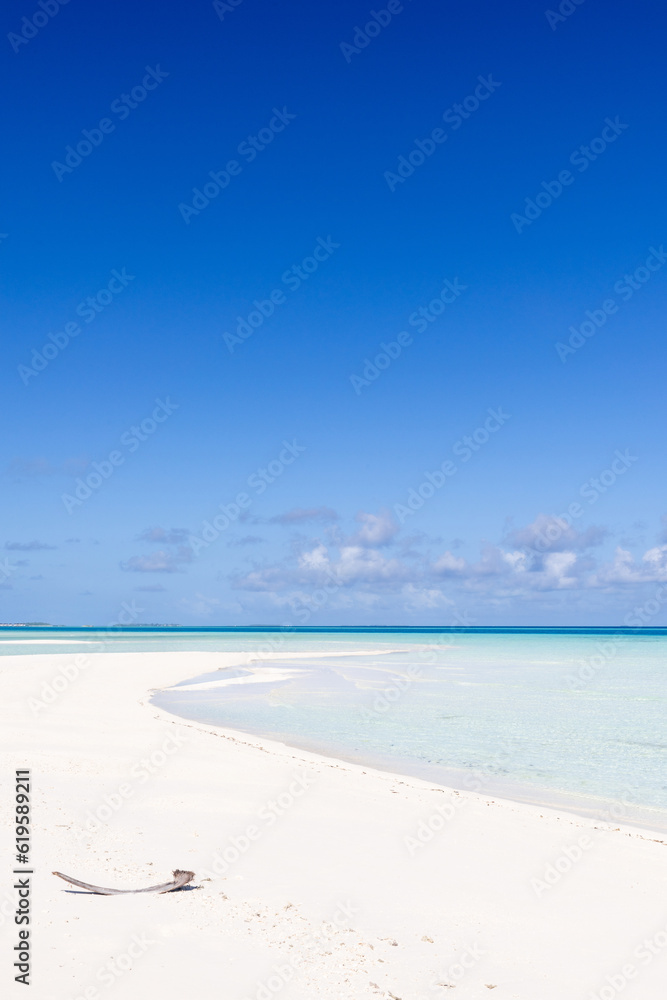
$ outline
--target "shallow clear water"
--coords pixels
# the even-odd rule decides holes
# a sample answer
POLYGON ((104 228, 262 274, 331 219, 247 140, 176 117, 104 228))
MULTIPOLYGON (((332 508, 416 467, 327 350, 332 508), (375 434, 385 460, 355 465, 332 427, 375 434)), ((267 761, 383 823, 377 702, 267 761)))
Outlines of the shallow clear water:
MULTIPOLYGON (((185 692, 175 688, 155 696, 155 703, 174 712, 206 722, 276 738, 292 744, 449 783, 471 776, 484 790, 547 802, 569 802, 605 814, 605 800, 626 802, 623 820, 651 818, 641 807, 665 812, 654 819, 667 826, 667 637, 660 635, 469 634, 418 637, 376 636, 371 647, 403 650, 363 656, 297 658, 261 663, 262 681, 245 684, 250 672, 237 670, 235 683, 185 692)), ((198 679, 200 683, 219 682, 224 675, 218 672, 198 679)))
POLYGON ((564 803, 605 816, 609 801, 626 803, 617 818, 667 828, 667 635, 661 630, 625 633, 597 630, 446 631, 439 633, 337 631, 326 633, 145 631, 107 634, 31 630, 30 639, 46 639, 45 644, 8 645, 17 636, 0 633, 0 653, 166 650, 255 650, 257 665, 205 675, 154 695, 154 704, 187 717, 280 740, 290 744, 442 782, 552 804, 564 803))

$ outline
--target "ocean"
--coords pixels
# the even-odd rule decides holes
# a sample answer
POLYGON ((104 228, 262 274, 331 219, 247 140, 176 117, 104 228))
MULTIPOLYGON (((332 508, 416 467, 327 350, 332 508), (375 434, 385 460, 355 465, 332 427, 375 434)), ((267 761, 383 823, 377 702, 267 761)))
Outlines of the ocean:
POLYGON ((436 782, 550 806, 560 806, 605 820, 667 828, 667 629, 289 629, 220 629, 134 628, 100 631, 92 629, 4 629, 0 629, 0 655, 48 653, 167 651, 252 651, 258 659, 249 666, 191 677, 153 696, 152 703, 179 716, 276 740, 300 748, 436 782))

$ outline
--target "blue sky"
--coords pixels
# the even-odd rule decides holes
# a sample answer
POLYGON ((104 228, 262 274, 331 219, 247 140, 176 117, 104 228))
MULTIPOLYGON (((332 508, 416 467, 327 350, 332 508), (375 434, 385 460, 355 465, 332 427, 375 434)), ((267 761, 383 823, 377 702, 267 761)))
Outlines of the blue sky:
POLYGON ((667 624, 664 396, 664 301, 667 282, 663 54, 664 13, 655 5, 585 2, 446 5, 422 0, 387 5, 242 2, 91 6, 9 3, 2 13, 5 158, 0 224, 3 406, 0 620, 102 625, 115 621, 196 624, 621 624, 639 606, 647 625, 667 624))

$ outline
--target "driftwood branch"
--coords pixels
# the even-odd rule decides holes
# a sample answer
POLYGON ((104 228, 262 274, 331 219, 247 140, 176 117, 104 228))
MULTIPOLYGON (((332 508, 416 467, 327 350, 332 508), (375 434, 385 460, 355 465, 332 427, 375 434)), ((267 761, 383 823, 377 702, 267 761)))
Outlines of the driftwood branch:
POLYGON ((146 893, 151 892, 164 893, 173 891, 181 888, 190 882, 195 877, 195 873, 188 871, 177 870, 172 873, 174 877, 173 881, 159 885, 135 890, 106 888, 86 883, 56 871, 51 873, 74 885, 94 893, 106 895, 110 895, 134 893, 146 893))

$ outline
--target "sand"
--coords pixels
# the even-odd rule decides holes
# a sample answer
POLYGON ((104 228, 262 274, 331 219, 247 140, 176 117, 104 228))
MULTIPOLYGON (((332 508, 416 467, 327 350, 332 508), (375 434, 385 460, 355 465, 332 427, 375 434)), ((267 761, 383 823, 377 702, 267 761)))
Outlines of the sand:
POLYGON ((19 929, 15 924, 13 796, 15 768, 32 770, 32 997, 38 1000, 159 997, 234 1000, 330 1000, 472 998, 535 1000, 614 1000, 664 1000, 667 971, 667 847, 662 834, 498 798, 462 788, 456 790, 331 759, 234 732, 180 720, 150 705, 150 692, 218 668, 246 662, 242 654, 198 653, 87 654, 76 674, 74 654, 0 657, 0 736, 2 787, 0 918, 3 996, 25 996, 11 968, 19 929), (167 881, 175 868, 195 871, 194 888, 163 895, 98 896, 74 891, 51 873, 54 869, 105 887, 138 888, 167 881), (58 696, 40 709, 45 682, 58 696))

